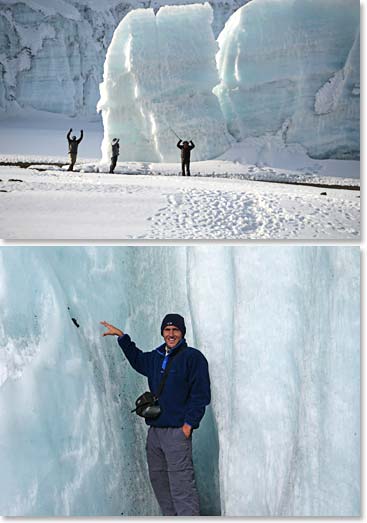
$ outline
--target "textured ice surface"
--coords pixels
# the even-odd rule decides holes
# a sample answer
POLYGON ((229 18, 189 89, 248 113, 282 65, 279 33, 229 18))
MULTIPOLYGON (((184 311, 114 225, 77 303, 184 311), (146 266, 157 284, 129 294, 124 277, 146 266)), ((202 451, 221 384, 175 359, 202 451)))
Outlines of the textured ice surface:
POLYGON ((320 2, 313 0, 253 0, 232 14, 218 38, 220 49, 217 60, 222 83, 216 89, 231 133, 238 139, 282 130, 284 140, 288 143, 295 142, 305 146, 310 155, 317 157, 359 157, 359 2, 355 0, 324 0, 320 2))
POLYGON ((146 388, 145 379, 132 371, 113 338, 102 338, 99 320, 106 319, 128 331, 145 351, 160 343, 159 327, 162 316, 169 311, 179 311, 187 318, 187 340, 200 348, 209 360, 213 400, 198 432, 194 434, 195 461, 203 514, 240 516, 355 516, 359 514, 360 429, 359 424, 359 249, 342 247, 259 247, 243 248, 215 247, 164 247, 112 248, 107 246, 92 248, 7 247, 0 250, 0 464, 0 514, 24 516, 159 515, 148 480, 144 448, 146 428, 142 420, 129 413, 136 396, 146 388))
MULTIPOLYGON (((95 116, 95 108, 99 95, 98 86, 102 79, 103 67, 107 49, 117 25, 129 11, 141 7, 151 7, 156 9, 167 3, 183 4, 192 3, 192 0, 155 0, 151 1, 139 0, 79 0, 75 2, 71 0, 1 0, 0 5, 0 103, 0 110, 12 112, 17 109, 25 107, 67 114, 84 114, 95 116)), ((220 0, 213 0, 214 16, 213 28, 217 36, 230 15, 245 2, 241 0, 229 0, 224 3, 220 0)))
POLYGON ((104 71, 104 80, 100 87, 101 95, 97 108, 102 111, 104 127, 104 139, 102 145, 102 162, 108 162, 111 155, 111 142, 114 137, 121 139, 120 159, 135 161, 176 161, 180 154, 176 147, 177 138, 174 133, 184 140, 193 140, 197 147, 192 154, 192 160, 210 159, 225 151, 229 144, 225 123, 218 100, 212 92, 219 79, 215 61, 217 46, 211 26, 212 12, 210 4, 185 6, 172 6, 162 7, 155 16, 153 9, 139 9, 131 12, 125 17, 116 30, 107 53, 104 71))

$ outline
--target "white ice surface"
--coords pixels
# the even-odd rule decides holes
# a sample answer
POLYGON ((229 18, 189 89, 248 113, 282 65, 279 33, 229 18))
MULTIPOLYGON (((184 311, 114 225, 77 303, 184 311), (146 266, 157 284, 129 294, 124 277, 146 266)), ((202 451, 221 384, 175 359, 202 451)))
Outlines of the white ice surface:
POLYGON ((0 514, 10 516, 152 516, 160 514, 149 484, 145 453, 145 422, 129 412, 137 395, 146 388, 146 380, 132 371, 113 338, 101 338, 103 318, 129 332, 144 351, 160 344, 159 324, 164 313, 178 311, 186 318, 188 342, 201 349, 208 359, 212 386, 212 404, 193 440, 195 465, 203 515, 244 516, 356 516, 360 515, 359 262, 359 247, 225 247, 221 246, 98 248, 1 247, 0 252, 0 482, 0 514))

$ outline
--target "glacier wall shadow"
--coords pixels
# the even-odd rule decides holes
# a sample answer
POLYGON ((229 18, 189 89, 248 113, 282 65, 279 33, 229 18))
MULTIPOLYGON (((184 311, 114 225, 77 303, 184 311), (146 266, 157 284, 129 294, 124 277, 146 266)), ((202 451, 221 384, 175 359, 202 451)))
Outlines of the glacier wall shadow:
POLYGON ((358 516, 360 511, 359 338, 359 249, 352 247, 198 247, 4 247, 0 249, 0 458, 0 514, 10 516, 128 516, 160 515, 149 483, 145 455, 145 422, 130 413, 135 399, 146 387, 145 380, 128 366, 115 340, 101 337, 99 321, 105 319, 129 332, 139 347, 148 351, 160 343, 159 323, 166 312, 178 311, 186 317, 188 342, 203 351, 209 362, 213 399, 199 430, 194 435, 194 459, 203 515, 248 516, 358 516))

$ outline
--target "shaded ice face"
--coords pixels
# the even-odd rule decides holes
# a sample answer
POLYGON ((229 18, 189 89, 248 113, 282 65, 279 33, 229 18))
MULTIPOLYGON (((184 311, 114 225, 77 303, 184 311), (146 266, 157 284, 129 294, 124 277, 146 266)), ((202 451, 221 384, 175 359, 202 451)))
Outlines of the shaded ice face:
POLYGON ((177 327, 173 326, 168 326, 163 329, 163 334, 162 334, 165 341, 167 347, 171 349, 177 345, 183 337, 183 334, 177 327))

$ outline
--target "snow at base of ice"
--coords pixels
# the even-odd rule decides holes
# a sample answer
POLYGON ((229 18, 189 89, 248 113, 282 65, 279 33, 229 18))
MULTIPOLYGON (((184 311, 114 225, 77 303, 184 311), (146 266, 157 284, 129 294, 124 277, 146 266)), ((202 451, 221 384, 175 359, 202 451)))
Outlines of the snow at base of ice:
POLYGON ((0 237, 8 239, 94 239, 153 238, 178 239, 355 239, 360 236, 360 207, 359 190, 335 190, 324 186, 359 187, 359 162, 343 160, 311 160, 301 146, 284 145, 280 136, 268 135, 235 143, 220 159, 191 163, 192 179, 180 177, 179 150, 174 163, 132 162, 118 161, 114 175, 108 175, 109 165, 98 162, 98 150, 103 131, 100 123, 63 117, 55 118, 47 113, 33 112, 26 118, 13 117, 0 121, 1 163, 16 164, 34 164, 34 169, 23 169, 9 165, 0 166, 0 237), (66 133, 70 126, 77 130, 84 128, 86 138, 80 143, 75 173, 65 172, 68 164, 66 133), (270 182, 313 183, 324 187, 312 187, 259 183, 259 180, 270 182))
POLYGON ((146 388, 146 380, 132 371, 114 339, 103 337, 99 320, 107 320, 129 333, 144 351, 160 344, 159 324, 165 313, 175 311, 185 315, 188 342, 199 348, 209 361, 213 398, 203 423, 193 436, 194 456, 202 515, 245 516, 360 516, 359 247, 217 247, 100 247, 1 247, 0 252, 0 378, 0 513, 5 516, 159 516, 159 510, 149 483, 145 452, 146 425, 130 411, 136 397, 146 388))

